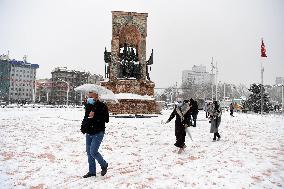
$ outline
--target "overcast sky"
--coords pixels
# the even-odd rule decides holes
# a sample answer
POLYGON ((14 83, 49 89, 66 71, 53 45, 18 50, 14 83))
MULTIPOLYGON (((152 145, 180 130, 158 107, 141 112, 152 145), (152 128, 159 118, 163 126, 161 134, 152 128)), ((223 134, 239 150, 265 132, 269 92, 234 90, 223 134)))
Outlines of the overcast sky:
POLYGON ((193 65, 206 65, 208 72, 212 56, 218 62, 219 70, 219 81, 236 84, 243 83, 248 85, 254 82, 260 82, 260 50, 261 40, 263 36, 267 51, 268 58, 264 61, 264 84, 275 84, 275 76, 284 76, 284 0, 177 0, 173 1, 159 0, 115 0, 111 1, 79 0, 0 0, 0 55, 10 51, 10 58, 21 59, 26 53, 29 62, 40 65, 37 74, 37 78, 50 78, 52 70, 58 66, 66 66, 67 68, 104 75, 104 61, 103 54, 105 46, 110 51, 112 32, 112 18, 111 11, 148 12, 147 60, 153 47, 154 51, 154 64, 150 73, 151 79, 156 83, 156 87, 166 87, 176 82, 181 83, 182 71, 191 69, 193 65))

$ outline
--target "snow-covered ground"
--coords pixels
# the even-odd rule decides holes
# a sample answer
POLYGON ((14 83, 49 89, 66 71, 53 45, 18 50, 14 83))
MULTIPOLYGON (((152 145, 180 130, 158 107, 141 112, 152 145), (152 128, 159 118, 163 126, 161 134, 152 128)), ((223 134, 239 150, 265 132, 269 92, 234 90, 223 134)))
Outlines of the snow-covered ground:
POLYGON ((111 118, 107 126, 106 134, 100 150, 109 164, 109 170, 105 177, 98 176, 85 179, 81 178, 87 171, 87 157, 85 151, 85 137, 80 132, 80 125, 83 114, 83 109, 17 108, 1 108, 0 113, 0 189, 19 188, 99 188, 105 189, 114 188, 180 188, 284 188, 284 116, 268 115, 263 116, 250 114, 241 114, 235 113, 235 117, 230 117, 228 111, 223 114, 220 130, 222 138, 219 142, 212 142, 212 136, 209 132, 210 127, 202 110, 199 114, 196 128, 190 128, 194 141, 190 141, 187 136, 186 140, 187 148, 182 154, 177 154, 173 145, 175 141, 174 132, 174 120, 166 125, 161 125, 161 120, 166 121, 171 111, 164 111, 161 116, 150 118, 111 118))

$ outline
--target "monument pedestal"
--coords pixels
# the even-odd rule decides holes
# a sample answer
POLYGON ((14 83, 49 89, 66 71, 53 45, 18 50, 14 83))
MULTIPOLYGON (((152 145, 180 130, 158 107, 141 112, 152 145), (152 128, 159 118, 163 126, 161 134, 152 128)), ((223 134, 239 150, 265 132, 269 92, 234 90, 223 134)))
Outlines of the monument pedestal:
POLYGON ((128 80, 117 80, 115 81, 101 82, 101 85, 109 89, 123 98, 117 100, 120 102, 115 104, 112 103, 108 103, 109 111, 114 114, 157 114, 161 111, 158 105, 153 97, 154 93, 154 88, 155 84, 150 81, 128 80), (133 96, 139 96, 132 98, 131 94, 135 94, 133 96))

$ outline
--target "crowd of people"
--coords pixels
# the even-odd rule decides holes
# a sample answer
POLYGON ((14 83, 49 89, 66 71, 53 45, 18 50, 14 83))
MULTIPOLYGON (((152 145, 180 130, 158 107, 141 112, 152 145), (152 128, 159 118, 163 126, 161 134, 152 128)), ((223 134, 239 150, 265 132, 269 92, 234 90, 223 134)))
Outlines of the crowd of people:
MULTIPOLYGON (((177 103, 173 111, 168 119, 165 123, 169 123, 173 118, 177 118, 175 120, 175 130, 176 142, 174 145, 179 148, 179 153, 186 148, 185 142, 186 130, 189 126, 196 127, 196 123, 197 117, 199 111, 198 109, 198 105, 197 101, 196 101, 191 98, 188 102, 188 100, 177 99, 177 103)), ((211 125, 210 132, 214 134, 213 141, 213 142, 218 141, 219 141, 221 137, 218 131, 219 126, 221 122, 221 118, 222 112, 221 107, 217 100, 212 102, 214 103, 209 103, 205 104, 204 109, 206 114, 206 118, 208 118, 211 125)), ((231 114, 233 117, 233 111, 232 109, 231 114)))

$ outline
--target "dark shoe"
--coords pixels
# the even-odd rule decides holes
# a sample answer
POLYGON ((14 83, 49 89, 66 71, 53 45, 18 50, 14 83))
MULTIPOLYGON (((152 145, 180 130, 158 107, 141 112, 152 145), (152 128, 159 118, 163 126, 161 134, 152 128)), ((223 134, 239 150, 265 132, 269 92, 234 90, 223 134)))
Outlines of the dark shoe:
POLYGON ((93 174, 88 172, 87 174, 82 177, 84 178, 88 178, 89 177, 96 176, 96 174, 93 174))
POLYGON ((102 167, 101 176, 103 176, 107 173, 108 163, 107 163, 105 167, 102 167))
POLYGON ((216 142, 216 139, 214 137, 212 142, 216 142))
POLYGON ((217 141, 220 141, 220 138, 222 137, 218 137, 217 141))

